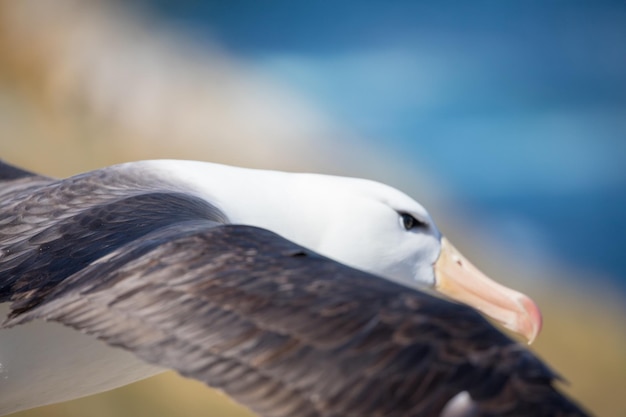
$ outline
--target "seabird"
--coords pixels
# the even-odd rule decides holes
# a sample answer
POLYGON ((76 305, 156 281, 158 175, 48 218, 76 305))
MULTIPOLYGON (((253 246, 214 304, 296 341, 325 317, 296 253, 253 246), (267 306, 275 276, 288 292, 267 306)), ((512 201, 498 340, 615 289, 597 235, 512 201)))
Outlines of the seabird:
POLYGON ((0 415, 108 390, 171 369, 219 389, 264 417, 388 417, 453 415, 459 407, 470 416, 582 416, 587 415, 553 385, 558 377, 527 349, 492 327, 476 309, 532 342, 542 328, 538 307, 526 296, 491 281, 458 252, 440 233, 427 211, 410 197, 391 187, 363 179, 246 169, 202 162, 163 160, 119 164, 58 181, 0 162, 0 317, 6 317, 0 332, 0 415), (429 294, 430 288, 458 302, 429 294))

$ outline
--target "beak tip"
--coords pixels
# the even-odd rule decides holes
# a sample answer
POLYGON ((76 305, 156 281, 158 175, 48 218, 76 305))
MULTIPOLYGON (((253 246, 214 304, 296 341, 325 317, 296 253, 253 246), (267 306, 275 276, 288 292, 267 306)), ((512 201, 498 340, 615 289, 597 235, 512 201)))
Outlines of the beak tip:
POLYGON ((541 331, 543 323, 542 315, 539 308, 536 303, 526 296, 522 296, 520 302, 525 312, 525 319, 523 324, 521 333, 527 338, 529 345, 533 343, 541 331))

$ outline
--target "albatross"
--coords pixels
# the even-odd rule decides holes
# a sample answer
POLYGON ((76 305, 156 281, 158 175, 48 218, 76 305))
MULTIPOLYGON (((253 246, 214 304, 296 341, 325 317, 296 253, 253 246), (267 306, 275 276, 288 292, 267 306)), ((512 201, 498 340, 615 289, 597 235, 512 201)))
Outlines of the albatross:
POLYGON ((454 415, 457 409, 474 416, 585 416, 584 412, 554 386, 559 377, 527 349, 492 326, 481 313, 532 342, 541 330, 541 313, 531 298, 488 279, 442 236, 428 212, 416 201, 394 188, 369 180, 322 175, 248 169, 195 161, 156 160, 117 165, 58 180, 0 162, 0 317, 5 318, 0 331, 0 415, 106 391, 170 369, 219 389, 263 417, 393 417, 454 415))

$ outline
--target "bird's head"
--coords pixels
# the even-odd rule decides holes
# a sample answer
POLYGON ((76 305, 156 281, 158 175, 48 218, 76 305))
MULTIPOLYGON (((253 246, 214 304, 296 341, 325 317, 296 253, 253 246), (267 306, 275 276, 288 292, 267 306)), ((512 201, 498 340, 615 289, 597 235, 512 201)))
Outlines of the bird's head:
MULTIPOLYGON (((500 323, 505 327, 525 337, 530 343, 537 337, 542 325, 541 315, 535 303, 525 295, 501 285, 490 279, 464 257, 440 232, 429 214, 424 207, 405 194, 391 187, 375 182, 358 179, 331 177, 333 181, 312 177, 304 181, 318 183, 309 185, 306 189, 319 189, 315 194, 315 202, 309 201, 308 209, 318 213, 325 213, 323 226, 312 222, 317 238, 312 248, 329 257, 349 265, 410 286, 433 289, 457 301, 470 305, 500 323)), ((301 222, 307 222, 307 216, 301 216, 301 222)))

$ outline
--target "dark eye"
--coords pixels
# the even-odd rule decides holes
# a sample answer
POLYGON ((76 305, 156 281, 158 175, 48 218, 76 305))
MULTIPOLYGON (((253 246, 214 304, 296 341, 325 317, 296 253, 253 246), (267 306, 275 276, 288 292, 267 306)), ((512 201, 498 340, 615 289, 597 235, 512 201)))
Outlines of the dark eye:
POLYGON ((408 231, 418 227, 424 227, 426 224, 423 222, 418 220, 414 217, 409 214, 405 213, 400 213, 400 218, 402 226, 408 231))

